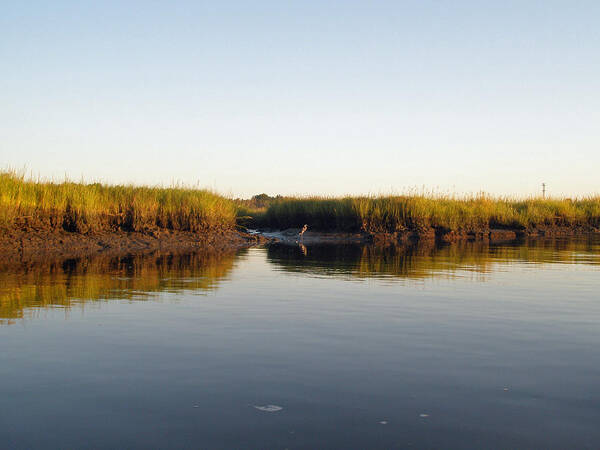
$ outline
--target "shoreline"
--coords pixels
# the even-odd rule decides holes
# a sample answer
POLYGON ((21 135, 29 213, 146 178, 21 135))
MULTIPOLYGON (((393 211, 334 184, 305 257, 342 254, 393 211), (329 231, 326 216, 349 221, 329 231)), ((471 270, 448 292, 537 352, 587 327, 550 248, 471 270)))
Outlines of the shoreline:
POLYGON ((268 239, 261 236, 233 230, 212 231, 200 233, 162 229, 148 232, 111 231, 88 233, 69 232, 64 230, 46 231, 39 230, 17 231, 0 231, 0 263, 16 263, 49 259, 66 259, 101 255, 106 256, 122 256, 134 254, 179 253, 202 251, 216 253, 236 250, 266 243, 268 239))
POLYGON ((443 242, 448 243, 464 241, 489 241, 493 242, 512 241, 527 238, 544 238, 585 236, 600 235, 600 230, 584 227, 542 227, 530 230, 514 229, 496 229, 469 231, 457 231, 431 228, 417 231, 404 231, 391 233, 381 232, 335 232, 307 231, 301 239, 297 238, 301 228, 291 228, 284 230, 256 230, 255 232, 267 238, 283 243, 298 243, 307 244, 330 243, 353 243, 393 245, 419 241, 443 242))
POLYGON ((420 231, 408 231, 392 233, 346 232, 324 232, 307 230, 302 239, 298 239, 299 229, 292 228, 284 230, 248 230, 248 232, 233 230, 208 231, 203 233, 160 229, 142 232, 112 231, 83 233, 60 230, 13 230, 0 232, 0 262, 5 263, 52 259, 65 259, 98 255, 117 256, 133 254, 178 253, 202 251, 215 253, 274 243, 291 244, 364 244, 387 245, 405 244, 411 242, 435 242, 488 241, 492 242, 513 241, 526 238, 571 237, 593 235, 600 235, 598 230, 589 228, 565 227, 548 227, 529 230, 485 230, 468 232, 428 229, 420 231))

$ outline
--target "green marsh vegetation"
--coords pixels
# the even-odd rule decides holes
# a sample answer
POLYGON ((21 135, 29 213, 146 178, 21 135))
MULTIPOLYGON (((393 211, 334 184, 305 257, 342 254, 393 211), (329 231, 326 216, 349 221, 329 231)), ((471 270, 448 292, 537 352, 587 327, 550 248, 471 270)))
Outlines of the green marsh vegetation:
POLYGON ((43 229, 64 229, 76 232, 82 232, 120 229, 130 231, 142 231, 158 227, 176 230, 197 232, 221 229, 234 228, 236 221, 236 207, 233 201, 207 190, 193 189, 177 186, 168 188, 158 187, 141 187, 126 185, 105 185, 98 183, 90 184, 65 181, 60 183, 26 179, 24 175, 11 171, 0 172, 0 228, 10 228, 23 224, 43 229))
POLYGON ((376 196, 333 198, 321 197, 287 198, 272 202, 264 212, 256 216, 256 225, 279 229, 298 227, 305 223, 312 229, 327 231, 397 232, 411 230, 436 229, 458 231, 472 231, 490 229, 529 229, 542 226, 589 227, 600 228, 600 197, 593 197, 577 199, 535 198, 521 199, 499 198, 481 194, 469 197, 422 195, 376 196))
POLYGON ((23 175, 13 171, 0 172, 0 230, 14 227, 48 229, 62 229, 77 232, 116 230, 145 231, 157 228, 196 232, 232 229, 239 223, 251 227, 281 229, 301 227, 305 222, 311 230, 334 231, 398 232, 433 229, 459 231, 473 231, 491 229, 529 229, 547 226, 600 228, 600 196, 574 199, 562 198, 529 198, 525 199, 494 197, 483 194, 463 197, 448 195, 418 194, 387 196, 363 196, 338 198, 322 197, 272 197, 262 193, 247 200, 229 199, 210 191, 177 186, 167 188, 120 185, 87 184, 82 182, 52 182, 26 179, 23 175))
POLYGON ((289 199, 280 195, 276 196, 269 196, 268 194, 262 193, 251 197, 250 199, 246 199, 236 198, 234 201, 237 208, 238 222, 244 226, 253 227, 259 226, 259 222, 264 216, 269 206, 276 202, 278 202, 289 199))

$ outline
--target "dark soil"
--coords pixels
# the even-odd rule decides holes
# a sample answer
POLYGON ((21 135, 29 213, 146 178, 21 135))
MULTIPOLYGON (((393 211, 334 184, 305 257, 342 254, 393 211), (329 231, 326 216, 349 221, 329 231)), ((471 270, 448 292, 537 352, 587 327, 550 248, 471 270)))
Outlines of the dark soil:
POLYGON ((262 232, 266 237, 283 242, 298 242, 303 244, 326 243, 359 243, 392 244, 413 241, 431 241, 454 242, 467 240, 480 241, 509 241, 529 237, 555 237, 588 235, 599 231, 589 227, 540 227, 527 230, 523 229, 501 229, 463 230, 457 231, 453 230, 428 228, 415 231, 406 231, 391 233, 347 232, 329 232, 309 230, 300 239, 299 234, 300 229, 293 228, 285 230, 270 230, 262 232))
POLYGON ((172 252, 178 252, 204 250, 209 251, 225 251, 265 243, 269 240, 261 236, 230 230, 216 232, 198 233, 168 230, 157 230, 145 233, 119 231, 91 233, 79 233, 62 230, 50 231, 31 230, 23 231, 11 230, 13 231, 0 231, 0 263, 17 262, 25 260, 35 260, 47 258, 67 258, 100 255, 118 255, 152 253, 157 251, 172 252))
MULTIPOLYGON (((292 229, 253 234, 232 230, 211 231, 199 233, 159 229, 143 232, 111 231, 88 233, 73 232, 62 229, 48 231, 29 229, 0 231, 0 262, 5 263, 35 260, 78 257, 100 255, 112 256, 161 252, 215 251, 220 252, 278 241, 294 243, 298 240, 298 230, 292 229)), ((584 235, 599 232, 592 228, 550 227, 527 230, 491 230, 465 231, 437 230, 431 229, 393 233, 355 233, 307 231, 299 242, 304 244, 325 243, 361 243, 390 244, 420 240, 437 240, 447 242, 470 240, 507 241, 525 237, 550 237, 584 235)))

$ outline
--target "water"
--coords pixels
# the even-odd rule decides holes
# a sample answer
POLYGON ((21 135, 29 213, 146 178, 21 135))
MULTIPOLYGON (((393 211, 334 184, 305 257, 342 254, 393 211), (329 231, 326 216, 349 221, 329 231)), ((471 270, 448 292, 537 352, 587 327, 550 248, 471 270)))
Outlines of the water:
POLYGON ((398 248, 347 246, 276 246, 244 250, 236 254, 139 257, 50 261, 0 268, 0 435, 5 448, 402 448, 599 448, 600 444, 600 240, 586 239, 491 245, 469 243, 447 246, 420 245, 398 248))

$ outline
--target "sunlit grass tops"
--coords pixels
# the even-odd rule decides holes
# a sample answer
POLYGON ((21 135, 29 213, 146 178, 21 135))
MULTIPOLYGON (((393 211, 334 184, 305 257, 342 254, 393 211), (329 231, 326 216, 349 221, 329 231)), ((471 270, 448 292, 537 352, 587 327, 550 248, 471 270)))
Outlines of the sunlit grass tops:
POLYGON ((193 189, 182 187, 140 187, 128 185, 110 185, 67 182, 58 183, 28 180, 21 175, 11 172, 0 172, 0 227, 7 228, 23 221, 44 228, 63 228, 73 231, 84 231, 110 229, 124 229, 136 231, 157 227, 189 231, 230 228, 235 225, 236 209, 232 201, 207 190, 193 189))

